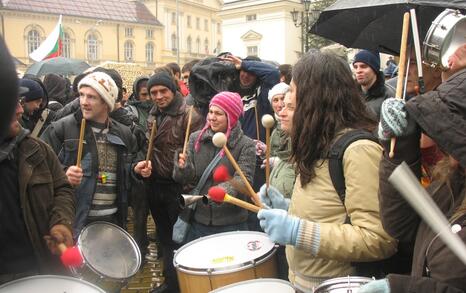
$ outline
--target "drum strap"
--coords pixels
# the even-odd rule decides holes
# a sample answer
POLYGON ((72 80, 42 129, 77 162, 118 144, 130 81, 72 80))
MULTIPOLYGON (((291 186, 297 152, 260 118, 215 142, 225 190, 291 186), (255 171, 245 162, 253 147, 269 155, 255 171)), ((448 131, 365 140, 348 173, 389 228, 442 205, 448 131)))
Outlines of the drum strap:
POLYGON ((215 167, 217 165, 221 158, 220 152, 217 152, 216 156, 215 156, 206 168, 203 173, 198 183, 195 188, 191 191, 191 194, 199 194, 201 189, 203 188, 207 179, 210 175, 210 174, 215 167))

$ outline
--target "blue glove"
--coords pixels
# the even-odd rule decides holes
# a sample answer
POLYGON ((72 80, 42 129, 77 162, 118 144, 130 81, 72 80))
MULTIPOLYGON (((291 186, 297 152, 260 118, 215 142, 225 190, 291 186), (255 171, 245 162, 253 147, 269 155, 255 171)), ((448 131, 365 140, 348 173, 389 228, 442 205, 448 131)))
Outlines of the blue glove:
POLYGON ((408 131, 408 114, 405 107, 405 103, 402 99, 388 98, 382 103, 380 116, 380 120, 378 130, 378 135, 381 140, 389 140, 393 137, 397 137, 406 135, 408 131))
POLYGON ((362 286, 358 289, 358 293, 390 293, 390 288, 389 284, 388 279, 382 279, 378 280, 372 281, 362 286))
POLYGON ((262 228, 272 241, 281 245, 291 245, 295 246, 301 221, 299 218, 288 215, 287 211, 279 209, 261 209, 258 213, 257 217, 260 221, 260 225, 262 228))
POLYGON ((290 201, 290 199, 284 197, 275 187, 271 186, 269 186, 268 192, 266 192, 267 188, 265 183, 260 189, 259 192, 260 199, 263 204, 264 204, 268 207, 275 209, 281 209, 287 211, 289 207, 290 201))

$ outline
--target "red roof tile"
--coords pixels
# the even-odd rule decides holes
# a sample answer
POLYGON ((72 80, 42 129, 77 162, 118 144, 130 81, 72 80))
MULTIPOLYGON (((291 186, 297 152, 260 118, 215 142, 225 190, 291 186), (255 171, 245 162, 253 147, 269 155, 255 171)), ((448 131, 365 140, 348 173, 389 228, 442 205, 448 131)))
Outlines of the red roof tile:
POLYGON ((25 0, 1 0, 2 9, 21 11, 27 11, 39 13, 60 14, 70 16, 108 20, 136 23, 158 25, 162 25, 143 3, 136 1, 112 0, 25 0))

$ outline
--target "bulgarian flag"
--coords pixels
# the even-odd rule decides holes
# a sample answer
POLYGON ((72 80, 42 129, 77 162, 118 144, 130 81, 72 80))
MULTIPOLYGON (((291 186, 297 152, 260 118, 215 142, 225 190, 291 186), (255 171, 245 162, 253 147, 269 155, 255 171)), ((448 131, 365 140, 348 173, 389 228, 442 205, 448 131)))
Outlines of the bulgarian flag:
POLYGON ((59 20, 57 24, 54 29, 41 45, 29 55, 31 59, 38 62, 47 59, 56 57, 61 56, 62 52, 63 29, 62 24, 62 15, 60 15, 59 20))

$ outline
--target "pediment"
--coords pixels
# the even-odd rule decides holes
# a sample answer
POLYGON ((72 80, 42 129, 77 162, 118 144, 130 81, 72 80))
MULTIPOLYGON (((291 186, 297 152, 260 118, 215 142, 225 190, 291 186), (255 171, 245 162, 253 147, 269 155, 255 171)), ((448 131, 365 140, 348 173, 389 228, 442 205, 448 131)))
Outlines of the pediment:
POLYGON ((253 41, 262 39, 262 35, 259 33, 252 30, 249 30, 248 32, 241 36, 241 39, 244 41, 253 41))

